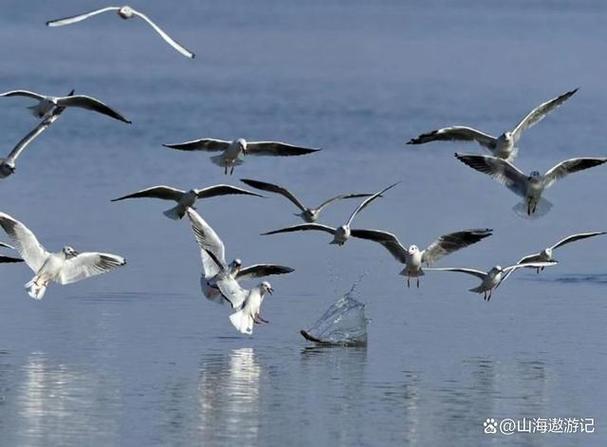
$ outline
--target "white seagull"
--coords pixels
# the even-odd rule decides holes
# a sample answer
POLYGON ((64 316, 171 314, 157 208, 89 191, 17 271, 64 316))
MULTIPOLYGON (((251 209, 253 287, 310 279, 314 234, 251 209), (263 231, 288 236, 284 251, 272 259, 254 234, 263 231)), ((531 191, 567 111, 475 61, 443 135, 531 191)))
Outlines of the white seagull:
POLYGON ((22 97, 26 97, 39 101, 35 106, 28 107, 32 112, 34 116, 43 119, 49 117, 57 107, 69 108, 74 107, 85 109, 97 112, 126 123, 131 124, 131 121, 126 118, 122 115, 97 99, 86 95, 70 95, 61 97, 47 96, 35 92, 24 90, 14 90, 0 93, 0 97, 11 97, 15 96, 22 97))
POLYGON ((224 168, 224 174, 233 174, 235 166, 242 165, 244 155, 261 156, 296 156, 308 154, 320 151, 320 149, 316 149, 296 146, 281 142, 273 141, 247 141, 242 138, 231 141, 205 138, 181 143, 171 144, 163 144, 163 146, 177 150, 192 151, 222 152, 221 154, 211 157, 211 161, 215 164, 224 168))
POLYGON ((517 144, 523 132, 529 128, 536 124, 576 93, 578 89, 574 89, 548 101, 539 105, 525 116, 516 126, 513 130, 504 132, 498 138, 473 128, 462 126, 454 126, 440 129, 429 132, 410 140, 407 144, 417 145, 435 141, 475 141, 490 151, 494 156, 511 161, 516 157, 518 151, 517 144))
POLYGON ((265 320, 261 315, 261 308, 265 295, 273 293, 273 289, 270 283, 265 281, 248 291, 242 291, 247 295, 244 299, 243 304, 239 310, 232 314, 229 318, 234 327, 240 332, 244 334, 251 335, 253 331, 254 324, 269 323, 269 321, 265 320))
POLYGON ((29 295, 37 300, 42 299, 50 282, 55 282, 61 284, 68 284, 110 271, 127 263, 124 258, 111 254, 92 252, 79 253, 70 246, 65 246, 59 253, 48 253, 35 236, 24 224, 4 213, 0 213, 0 225, 8 235, 25 262, 36 274, 25 286, 29 295))
POLYGON ((524 265, 522 264, 513 265, 504 268, 499 265, 497 265, 487 272, 468 268, 428 268, 427 271, 448 271, 464 273, 475 276, 483 281, 479 286, 468 290, 470 291, 481 294, 482 292, 484 301, 489 301, 492 296, 492 291, 505 279, 504 275, 508 275, 513 271, 526 267, 541 268, 558 264, 555 262, 535 262, 524 265))
POLYGON ((472 168, 488 175, 504 185, 513 192, 524 199, 523 203, 514 207, 515 211, 522 214, 525 210, 527 215, 533 215, 539 207, 540 215, 546 213, 552 206, 549 202, 542 198, 543 191, 551 186, 557 181, 573 173, 603 164, 607 161, 607 157, 594 157, 574 158, 563 161, 551 168, 543 175, 537 171, 532 171, 528 176, 506 160, 490 156, 478 155, 461 155, 456 152, 455 157, 462 162, 472 168))
MULTIPOLYGON (((0 263, 16 263, 23 262, 23 259, 10 257, 6 256, 0 256, 0 263)), ((0 247, 12 249, 14 249, 15 248, 10 245, 2 242, 0 242, 0 247)))
POLYGON ((180 220, 185 214, 187 209, 191 208, 195 209, 195 204, 198 199, 201 199, 233 194, 248 195, 259 197, 263 196, 247 190, 229 185, 223 184, 216 185, 200 189, 192 189, 186 191, 163 185, 155 186, 148 188, 111 200, 113 202, 119 201, 132 198, 155 198, 165 200, 169 200, 177 202, 176 206, 163 212, 164 215, 174 220, 180 220))
POLYGON ((318 231, 323 231, 334 236, 330 244, 336 244, 341 247, 351 236, 352 231, 351 226, 352 222, 358 213, 364 209, 377 198, 382 196, 383 193, 396 186, 401 182, 397 182, 378 192, 369 197, 358 206, 350 216, 348 220, 345 224, 335 228, 327 225, 315 223, 300 224, 264 233, 261 235, 268 235, 300 231, 307 231, 311 230, 318 231))
POLYGON ((212 301, 219 302, 228 301, 232 308, 237 309, 241 307, 245 297, 239 284, 239 280, 244 280, 274 275, 292 273, 294 269, 284 266, 273 264, 257 264, 243 268, 241 259, 235 259, 228 265, 225 260, 225 247, 222 241, 210 225, 193 209, 189 208, 187 214, 190 220, 195 238, 201 250, 202 267, 201 288, 205 297, 212 301))
POLYGON ((312 223, 318 220, 323 209, 338 200, 347 199, 368 197, 373 194, 358 194, 354 193, 350 194, 343 194, 332 197, 328 199, 315 208, 309 208, 303 205, 297 197, 285 188, 277 185, 260 181, 249 179, 241 179, 242 182, 254 188, 269 192, 277 193, 283 196, 293 203, 296 207, 300 209, 301 213, 294 214, 308 223, 312 223))
POLYGON ((135 17, 139 17, 149 24, 163 39, 176 50, 183 55, 189 58, 194 58, 195 54, 190 51, 172 38, 147 16, 129 6, 125 5, 126 6, 112 6, 99 9, 74 16, 48 21, 45 23, 50 27, 56 27, 76 23, 105 12, 115 11, 120 18, 127 20, 135 17))
MULTIPOLYGON (((553 253, 555 249, 570 243, 595 236, 607 234, 607 232, 602 231, 600 232, 589 232, 573 234, 562 239, 553 245, 542 250, 542 251, 525 256, 518 261, 517 264, 526 264, 538 262, 557 262, 554 258, 553 253)), ((537 269, 537 274, 545 268, 541 267, 537 269)), ((504 277, 502 281, 506 279, 510 273, 509 271, 504 277)))
POLYGON ((420 250, 416 245, 412 245, 407 249, 398 239, 394 234, 385 231, 375 230, 366 230, 352 229, 350 234, 354 237, 370 240, 378 243, 385 247, 397 261, 405 265, 405 268, 399 273, 407 278, 407 287, 410 287, 410 278, 416 278, 417 286, 419 289, 419 277, 425 274, 421 266, 425 265, 428 266, 437 261, 441 258, 458 250, 473 244, 487 237, 492 235, 492 229, 475 229, 460 231, 443 235, 430 244, 426 249, 420 250))

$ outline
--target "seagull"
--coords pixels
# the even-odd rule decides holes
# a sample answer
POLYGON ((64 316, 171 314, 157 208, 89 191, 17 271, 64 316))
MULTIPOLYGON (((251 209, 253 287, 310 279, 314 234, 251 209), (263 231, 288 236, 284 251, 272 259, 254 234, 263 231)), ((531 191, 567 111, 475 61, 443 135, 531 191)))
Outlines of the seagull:
MULTIPOLYGON (((607 232, 602 231, 600 232, 591 232, 572 234, 562 239, 553 245, 539 252, 528 255, 520 259, 516 264, 527 264, 537 262, 557 262, 553 256, 553 251, 562 246, 573 242, 592 237, 607 234, 607 232)), ((510 271, 503 277, 502 281, 509 277, 510 271)), ((537 273, 544 270, 544 266, 537 269, 537 273)))
POLYGON ((42 299, 48 286, 51 281, 61 284, 69 284, 93 276, 108 272, 127 263, 124 258, 111 254, 92 252, 79 253, 70 246, 65 246, 59 253, 48 253, 35 236, 24 224, 4 213, 0 213, 0 225, 10 238, 13 243, 27 265, 35 272, 35 277, 24 286, 30 297, 38 300, 42 299))
POLYGON ((0 93, 0 97, 10 97, 15 96, 32 98, 39 102, 34 106, 28 107, 32 112, 35 117, 44 119, 51 115, 57 107, 69 108, 74 107, 81 108, 94 111, 126 123, 131 124, 131 122, 122 115, 97 99, 86 95, 70 95, 61 97, 45 96, 31 91, 23 90, 14 90, 0 93))
POLYGON ((238 258, 227 264, 225 260, 225 247, 222 241, 210 225, 193 209, 187 208, 187 214, 191 223, 193 232, 201 251, 202 265, 201 288, 204 296, 212 301, 219 302, 225 300, 235 309, 240 308, 245 298, 243 290, 239 285, 239 281, 254 278, 259 278, 271 275, 287 274, 293 272, 293 268, 274 264, 257 264, 242 268, 242 261, 238 258))
POLYGON ((493 289, 497 288, 502 281, 513 271, 526 267, 541 268, 558 264, 555 262, 534 262, 527 264, 520 264, 509 266, 504 268, 499 265, 497 265, 487 272, 477 270, 468 268, 428 268, 427 271, 448 271, 464 273, 478 277, 482 282, 478 287, 469 289, 469 291, 481 294, 482 292, 484 301, 488 301, 491 299, 493 289))
POLYGON ((473 128, 462 126, 456 126, 439 129, 421 135, 411 140, 406 144, 417 145, 427 143, 433 141, 475 141, 490 151, 494 156, 511 161, 516 157, 518 150, 516 146, 523 132, 539 122, 550 113, 576 93, 578 89, 574 89, 539 105, 525 116, 516 126, 513 130, 504 132, 498 138, 473 128))
POLYGON ((351 224, 356 215, 384 193, 401 182, 397 182, 378 192, 369 197, 358 206, 350 216, 347 222, 339 227, 335 228, 327 225, 315 223, 300 224, 264 233, 261 235, 269 235, 281 233, 285 233, 299 231, 306 231, 310 230, 323 231, 333 235, 333 239, 329 244, 336 244, 342 247, 352 234, 351 224))
POLYGON ((397 261, 405 265, 405 268, 399 273, 407 278, 407 287, 410 287, 410 277, 416 278, 417 288, 419 288, 419 277, 425 274, 422 268, 423 263, 427 266, 437 261, 441 258, 458 250, 473 244, 487 237, 492 235, 492 229, 476 229, 460 231, 443 235, 430 244, 426 249, 420 250, 416 245, 412 245, 407 249, 398 239, 394 234, 385 231, 375 230, 364 230, 352 229, 350 234, 354 237, 375 241, 385 247, 397 261))
POLYGON ((234 327, 240 332, 244 334, 251 335, 253 331, 254 324, 269 323, 269 321, 265 320, 261 315, 261 308, 265 295, 274 293, 270 282, 264 281, 257 286, 246 292, 246 297, 240 309, 233 313, 229 318, 234 327))
POLYGON ((260 181, 249 179, 241 179, 242 182, 254 188, 279 194, 291 201, 295 206, 301 210, 301 213, 297 213, 294 215, 301 217, 306 223, 313 223, 318 220, 322 210, 333 202, 344 199, 369 197, 372 194, 341 194, 328 199, 315 208, 309 208, 304 206, 298 198, 285 188, 277 185, 260 181))
POLYGON ((456 152, 455 157, 463 163, 480 172, 487 174, 519 196, 524 198, 524 203, 514 207, 515 211, 526 209, 527 215, 531 215, 535 213, 539 204, 547 212, 552 205, 542 197, 543 190, 552 186, 557 181, 572 173, 600 165, 607 162, 607 157, 589 157, 568 159, 557 164, 542 175, 537 171, 533 171, 527 176, 511 163, 506 160, 490 156, 478 155, 461 155, 456 152))
MULTIPOLYGON (((0 256, 0 263, 16 263, 23 262, 23 259, 10 257, 6 256, 0 256)), ((12 249, 14 249, 15 248, 10 245, 2 242, 0 242, 0 247, 12 249)))
POLYGON ((105 12, 116 11, 119 17, 126 20, 131 18, 138 17, 142 19, 146 22, 170 45, 181 54, 189 58, 193 59, 196 55, 173 39, 148 17, 144 14, 126 5, 121 7, 115 6, 106 7, 74 16, 49 21, 45 22, 48 27, 56 27, 76 23, 91 17, 105 12))
POLYGON ((223 184, 216 185, 200 189, 192 189, 185 191, 168 186, 163 185, 155 186, 148 188, 111 200, 113 202, 119 201, 132 198, 156 198, 164 200, 170 200, 178 202, 177 206, 163 212, 164 215, 174 220, 181 220, 188 208, 195 208, 195 204, 198 199, 209 198, 218 196, 236 194, 249 195, 259 197, 263 196, 247 190, 229 185, 223 184))
POLYGON ((246 141, 243 137, 230 142, 229 141, 214 139, 201 139, 173 144, 163 144, 163 146, 174 149, 186 151, 195 151, 222 152, 221 154, 211 157, 211 161, 215 164, 224 168, 224 174, 233 174, 235 166, 243 164, 243 156, 247 155, 260 156, 297 156, 321 151, 317 149, 294 146, 286 143, 273 141, 246 141))
MULTIPOLYGON (((65 107, 55 106, 47 115, 36 127, 20 140, 6 158, 0 158, 0 179, 5 178, 15 173, 17 159, 26 147, 35 139, 54 123, 65 109, 65 107)), ((71 95, 75 92, 72 90, 71 95)))

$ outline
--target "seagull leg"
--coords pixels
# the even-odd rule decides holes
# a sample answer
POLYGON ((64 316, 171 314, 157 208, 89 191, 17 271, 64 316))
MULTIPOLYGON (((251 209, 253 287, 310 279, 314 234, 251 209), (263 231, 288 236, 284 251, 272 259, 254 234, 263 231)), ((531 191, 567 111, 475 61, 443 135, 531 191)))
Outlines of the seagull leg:
POLYGON ((418 289, 420 285, 420 283, 419 276, 416 281, 416 285, 418 289))
POLYGON ((487 301, 489 301, 491 299, 492 295, 492 293, 493 289, 491 289, 490 288, 488 297, 487 301))
POLYGON ((224 175, 227 175, 228 173, 228 167, 226 164, 224 167, 224 175))
POLYGON ((407 287, 410 288, 410 279, 411 278, 407 277, 407 287))
POLYGON ((232 166, 230 171, 230 175, 233 175, 235 167, 233 166, 232 166))

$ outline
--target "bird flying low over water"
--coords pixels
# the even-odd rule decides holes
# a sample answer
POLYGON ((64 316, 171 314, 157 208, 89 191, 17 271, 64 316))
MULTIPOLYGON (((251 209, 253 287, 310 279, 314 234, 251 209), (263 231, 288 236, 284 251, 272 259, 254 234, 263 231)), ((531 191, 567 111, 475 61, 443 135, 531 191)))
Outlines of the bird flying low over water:
POLYGON ((126 123, 131 124, 131 121, 127 119, 122 115, 97 99, 86 95, 70 95, 62 97, 46 96, 31 91, 23 90, 14 90, 0 93, 0 97, 12 97, 14 96, 30 98, 39 101, 37 105, 29 107, 35 117, 44 119, 50 116, 57 107, 71 108, 74 107, 90 110, 110 117, 126 123))
POLYGON ((127 20, 136 17, 138 17, 142 19, 156 31, 162 38, 166 42, 183 55, 189 58, 194 58, 195 54, 176 41, 171 37, 146 15, 136 10, 129 6, 126 5, 121 7, 115 6, 106 7, 70 17, 47 21, 46 24, 50 27, 57 27, 76 23, 105 12, 116 12, 120 18, 127 20))
POLYGON ((242 261, 238 258, 227 264, 225 260, 225 247, 223 242, 210 225, 193 209, 189 208, 187 214, 192 226, 193 232, 201 251, 202 266, 201 287, 204 296, 212 301, 219 302, 227 301, 235 309, 240 309, 246 297, 238 281, 267 276, 292 273, 294 269, 285 266, 273 264, 257 264, 242 268, 242 261))
POLYGON ((479 278, 483 282, 477 287, 468 290, 475 293, 483 294, 483 300, 488 301, 491 299, 493 290, 498 287, 505 278, 505 276, 518 269, 526 267, 541 268, 558 264, 555 262, 533 262, 535 263, 511 265, 513 266, 503 267, 497 265, 487 272, 477 270, 468 268, 428 268, 427 271, 448 271, 465 273, 479 278))
POLYGON ((412 245, 407 249, 398 239, 394 234, 388 232, 377 230, 366 230, 352 229, 350 234, 354 237, 375 241, 385 247, 397 261, 405 265, 405 267, 400 274, 407 277, 407 286, 410 287, 410 277, 416 278, 417 286, 419 289, 419 277, 425 274, 421 266, 425 265, 428 266, 441 258, 458 250, 464 248, 492 235, 492 229, 475 229, 460 231, 443 235, 430 244, 426 249, 420 250, 416 245, 412 245))
POLYGON ((507 131, 503 133, 497 138, 493 136, 472 128, 463 126, 454 126, 440 129, 429 132, 410 140, 407 144, 414 145, 423 144, 434 141, 475 141, 485 148, 489 150, 494 156, 511 161, 516 157, 518 151, 517 144, 523 132, 539 122, 554 110, 576 93, 578 89, 574 89, 548 101, 539 105, 525 116, 511 131, 507 131))
POLYGON ((589 157, 568 159, 557 164, 542 175, 539 171, 532 171, 528 176, 506 160, 490 156, 460 154, 456 153, 455 156, 459 161, 480 172, 488 175, 504 185, 517 195, 523 198, 524 202, 514 207, 516 213, 531 215, 538 211, 540 216, 549 211, 552 206, 549 202, 542 198, 543 191, 551 186, 557 181, 573 173, 603 164, 607 161, 607 157, 589 157))
POLYGON ((132 198, 155 198, 165 200, 176 201, 178 205, 162 213, 171 219, 178 220, 184 216, 188 208, 195 208, 195 204, 198 199, 208 198, 226 195, 247 195, 259 197, 263 196, 247 190, 229 185, 221 184, 216 185, 200 189, 193 189, 186 191, 168 186, 161 185, 148 188, 111 200, 113 202, 119 201, 132 198))
MULTIPOLYGON (((525 256, 518 261, 517 265, 521 264, 521 265, 539 262, 558 262, 553 258, 554 250, 567 244, 588 238, 606 234, 607 232, 602 231, 600 232, 591 232, 572 234, 562 239, 553 245, 542 250, 542 251, 525 256)), ((508 272, 503 277, 502 281, 506 279, 510 274, 512 272, 508 272)), ((544 267, 537 267, 537 273, 545 269, 544 267)), ((533 267, 527 266, 529 268, 533 267)))
POLYGON ((311 208, 305 207, 297 197, 284 187, 260 181, 249 179, 241 179, 241 181, 250 186, 264 191, 276 193, 281 195, 291 201, 295 206, 301 210, 301 213, 297 213, 294 215, 298 216, 308 223, 312 223, 317 221, 323 209, 329 205, 339 200, 346 199, 369 197, 373 194, 358 194, 354 193, 337 195, 328 199, 315 208, 311 208))
MULTIPOLYGON (((0 256, 0 263, 15 263, 24 262, 23 259, 10 257, 6 256, 0 256)), ((10 245, 2 242, 0 242, 0 247, 12 249, 14 249, 15 248, 10 245)))
POLYGON ((382 194, 394 187, 401 182, 397 182, 378 192, 369 197, 358 206, 350 216, 346 223, 336 228, 326 225, 315 223, 300 224, 264 233, 261 235, 268 235, 291 232, 312 230, 317 231, 323 231, 334 236, 330 244, 336 244, 341 247, 351 236, 352 231, 351 226, 352 222, 358 213, 364 209, 377 198, 382 196, 382 194))
POLYGON ((291 145, 286 143, 274 141, 247 141, 242 138, 231 141, 206 138, 173 144, 163 144, 163 146, 177 150, 192 151, 222 152, 221 154, 211 157, 211 161, 215 164, 224 168, 224 174, 233 174, 235 166, 241 165, 244 162, 243 157, 247 155, 258 156, 296 156, 308 154, 320 151, 320 149, 309 148, 291 145))
POLYGON ((248 291, 244 290, 241 294, 246 294, 242 305, 239 310, 232 314, 229 318, 234 327, 241 333, 251 335, 253 331, 254 324, 270 323, 261 316, 261 306, 266 294, 273 294, 274 290, 269 282, 265 281, 248 291))
POLYGON ((89 252, 80 253, 69 246, 65 246, 59 253, 48 253, 35 236, 24 224, 4 213, 0 213, 0 225, 10 238, 13 243, 27 265, 35 272, 35 276, 25 286, 28 293, 33 299, 42 299, 50 282, 55 282, 61 284, 68 284, 110 271, 126 264, 125 259, 119 256, 105 253, 89 252))

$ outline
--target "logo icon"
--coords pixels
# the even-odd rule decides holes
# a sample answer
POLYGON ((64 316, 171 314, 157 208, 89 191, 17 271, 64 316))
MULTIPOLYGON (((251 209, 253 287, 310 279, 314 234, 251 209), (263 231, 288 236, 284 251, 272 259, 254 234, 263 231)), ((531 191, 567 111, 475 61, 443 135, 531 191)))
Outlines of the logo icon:
POLYGON ((484 432, 486 434, 496 434, 497 432, 497 424, 495 419, 493 418, 488 418, 483 422, 484 432))

